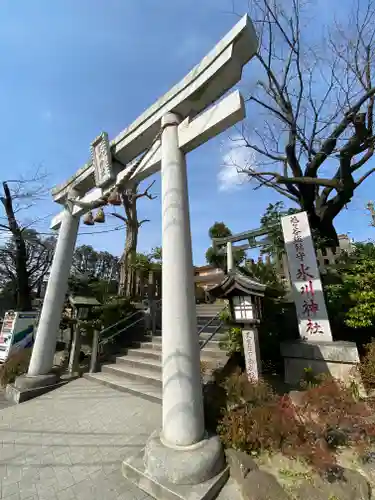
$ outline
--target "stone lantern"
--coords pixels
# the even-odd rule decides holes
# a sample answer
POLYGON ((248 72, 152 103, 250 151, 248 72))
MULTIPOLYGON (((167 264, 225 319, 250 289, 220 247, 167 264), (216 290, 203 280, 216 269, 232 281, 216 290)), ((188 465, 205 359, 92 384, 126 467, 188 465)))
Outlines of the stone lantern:
MULTIPOLYGON (((69 295, 69 302, 73 310, 73 318, 77 320, 87 320, 93 307, 100 305, 100 303, 95 297, 75 296, 69 295)), ((74 329, 73 336, 73 341, 69 361, 69 366, 68 371, 71 376, 78 372, 79 364, 79 358, 81 347, 81 335, 79 323, 77 322, 74 329)))
POLYGON ((209 290, 209 294, 215 298, 228 299, 231 312, 232 320, 242 328, 243 341, 245 358, 246 370, 249 380, 258 380, 260 372, 260 355, 258 333, 258 328, 261 319, 262 299, 264 297, 266 286, 255 279, 247 276, 235 269, 230 271, 220 283, 209 290))

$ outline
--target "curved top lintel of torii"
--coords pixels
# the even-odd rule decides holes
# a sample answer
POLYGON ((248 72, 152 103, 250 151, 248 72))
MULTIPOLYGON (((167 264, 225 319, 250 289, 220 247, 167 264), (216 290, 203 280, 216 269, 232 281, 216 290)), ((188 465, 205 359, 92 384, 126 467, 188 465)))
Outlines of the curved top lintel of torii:
MULTIPOLYGON (((153 148, 153 159, 136 171, 129 180, 138 181, 148 177, 157 171, 160 167, 158 156, 158 141, 154 142, 160 129, 161 118, 168 112, 178 113, 183 121, 179 128, 180 147, 187 153, 244 118, 245 113, 242 99, 239 93, 235 92, 223 99, 224 105, 211 106, 241 80, 243 66, 256 54, 258 43, 257 37, 252 22, 246 14, 240 20, 200 63, 191 70, 188 75, 138 117, 134 122, 110 142, 110 146, 117 177, 124 178, 138 156, 149 148, 153 148), (194 125, 203 116, 206 123, 208 117, 212 123, 201 131, 194 125), (185 147, 180 146, 184 139, 185 147), (185 139, 180 138, 185 133, 185 139), (213 120, 210 115, 215 115, 213 120)), ((52 191, 53 200, 64 205, 68 195, 73 189, 80 194, 81 204, 93 201, 104 194, 102 189, 95 188, 94 166, 89 161, 67 181, 55 187, 52 191)), ((59 215, 52 220, 51 228, 55 229, 59 227, 61 220, 59 215)), ((78 216, 84 209, 76 205, 74 211, 78 216)), ((119 178, 111 186, 118 184, 119 178)))

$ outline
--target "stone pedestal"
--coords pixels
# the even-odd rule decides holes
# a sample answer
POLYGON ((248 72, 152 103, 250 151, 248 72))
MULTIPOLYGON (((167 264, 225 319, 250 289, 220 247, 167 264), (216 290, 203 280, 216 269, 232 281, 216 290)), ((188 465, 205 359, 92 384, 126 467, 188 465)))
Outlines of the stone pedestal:
POLYGON ((327 341, 317 342, 298 340, 300 341, 285 342, 281 343, 281 354, 284 359, 285 381, 287 384, 296 385, 304 378, 304 369, 311 368, 315 375, 323 374, 329 374, 335 378, 344 382, 348 382, 354 379, 358 379, 356 372, 356 368, 359 362, 359 357, 356 344, 351 342, 331 342, 327 341))
POLYGON ((6 399, 14 403, 18 404, 51 391, 65 384, 67 381, 60 380, 57 374, 50 373, 46 375, 33 376, 23 375, 17 378, 13 384, 7 384, 5 391, 5 395, 6 399))
POLYGON ((221 443, 218 436, 206 436, 196 444, 180 448, 178 447, 172 448, 161 441, 160 434, 156 431, 149 439, 146 446, 144 460, 147 468, 146 471, 150 476, 160 482, 167 482, 179 485, 194 485, 203 483, 223 471, 225 465, 223 452, 221 443))

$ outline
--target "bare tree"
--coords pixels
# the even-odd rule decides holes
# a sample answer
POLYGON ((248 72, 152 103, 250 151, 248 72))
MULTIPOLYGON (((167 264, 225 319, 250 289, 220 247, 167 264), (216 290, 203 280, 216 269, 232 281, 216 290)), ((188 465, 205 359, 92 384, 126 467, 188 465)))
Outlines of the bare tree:
POLYGON ((73 256, 72 269, 73 274, 83 275, 87 277, 107 281, 114 280, 118 277, 119 263, 119 258, 107 252, 96 251, 91 245, 81 245, 76 248, 73 256))
POLYGON ((258 32, 260 46, 253 67, 257 77, 247 97, 248 112, 253 124, 255 115, 260 119, 258 126, 245 124, 238 135, 232 139, 237 146, 248 148, 250 161, 245 165, 236 165, 238 170, 256 182, 256 188, 263 186, 270 187, 307 211, 312 228, 330 244, 337 245, 337 236, 333 223, 334 219, 352 198, 356 189, 375 171, 374 166, 367 166, 374 153, 374 137, 373 124, 375 87, 373 82, 375 21, 375 5, 373 0, 357 0, 351 12, 325 26, 313 14, 314 4, 301 0, 252 0, 249 10, 258 32))
POLYGON ((45 176, 37 174, 33 179, 27 180, 10 180, 2 182, 3 192, 3 196, 0 196, 0 200, 3 206, 5 212, 5 216, 1 218, 0 229, 7 236, 11 237, 11 242, 8 246, 8 251, 11 251, 14 264, 14 272, 16 284, 17 309, 22 311, 31 310, 31 292, 33 284, 32 277, 29 272, 28 266, 30 262, 30 257, 26 242, 27 236, 27 230, 31 224, 21 224, 17 217, 17 213, 24 209, 29 208, 37 198, 41 197, 45 193, 45 189, 41 182, 45 176), (13 188, 12 191, 9 186, 11 184, 13 188))
POLYGON ((149 192, 155 181, 154 181, 142 192, 139 191, 139 184, 134 184, 131 188, 121 191, 121 199, 125 212, 125 216, 115 213, 111 214, 124 222, 126 226, 126 237, 124 251, 120 259, 120 272, 118 293, 121 295, 131 296, 134 288, 135 261, 137 248, 139 227, 146 222, 150 222, 148 219, 138 220, 137 205, 138 200, 145 197, 151 200, 157 198, 149 192))
MULTIPOLYGON (((30 303, 25 304, 31 307, 31 292, 35 291, 36 295, 40 296, 43 280, 49 270, 52 260, 56 241, 54 237, 42 238, 35 230, 24 230, 22 233, 22 240, 25 247, 26 257, 25 263, 26 275, 30 299, 30 303)), ((18 303, 19 287, 17 253, 16 239, 11 238, 7 243, 0 248, 0 284, 12 292, 18 303)))

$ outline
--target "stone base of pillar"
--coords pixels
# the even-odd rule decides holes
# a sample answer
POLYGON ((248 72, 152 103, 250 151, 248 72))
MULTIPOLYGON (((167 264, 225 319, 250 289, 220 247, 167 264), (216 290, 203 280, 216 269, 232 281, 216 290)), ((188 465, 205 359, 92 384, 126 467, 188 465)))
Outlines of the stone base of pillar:
POLYGON ((223 448, 218 436, 209 436, 198 443, 188 447, 171 448, 163 443, 159 433, 156 432, 151 435, 146 445, 144 460, 146 469, 150 476, 160 481, 167 481, 174 484, 190 485, 194 485, 202 483, 214 477, 224 469, 225 463, 223 448))
POLYGON ((31 389, 53 385, 57 383, 59 379, 58 375, 54 373, 49 374, 32 376, 26 374, 21 376, 17 377, 14 383, 15 388, 22 390, 23 389, 31 389))
POLYGON ((5 391, 5 398, 10 401, 16 404, 24 402, 51 391, 62 386, 68 382, 65 380, 60 380, 56 374, 46 374, 48 375, 31 376, 23 375, 17 378, 13 384, 7 384, 5 391))
POLYGON ((158 500, 210 500, 215 498, 226 482, 229 476, 229 472, 226 466, 222 446, 217 436, 211 436, 191 447, 171 448, 162 443, 159 432, 154 432, 148 440, 144 450, 123 462, 122 469, 123 475, 148 494, 158 500))

